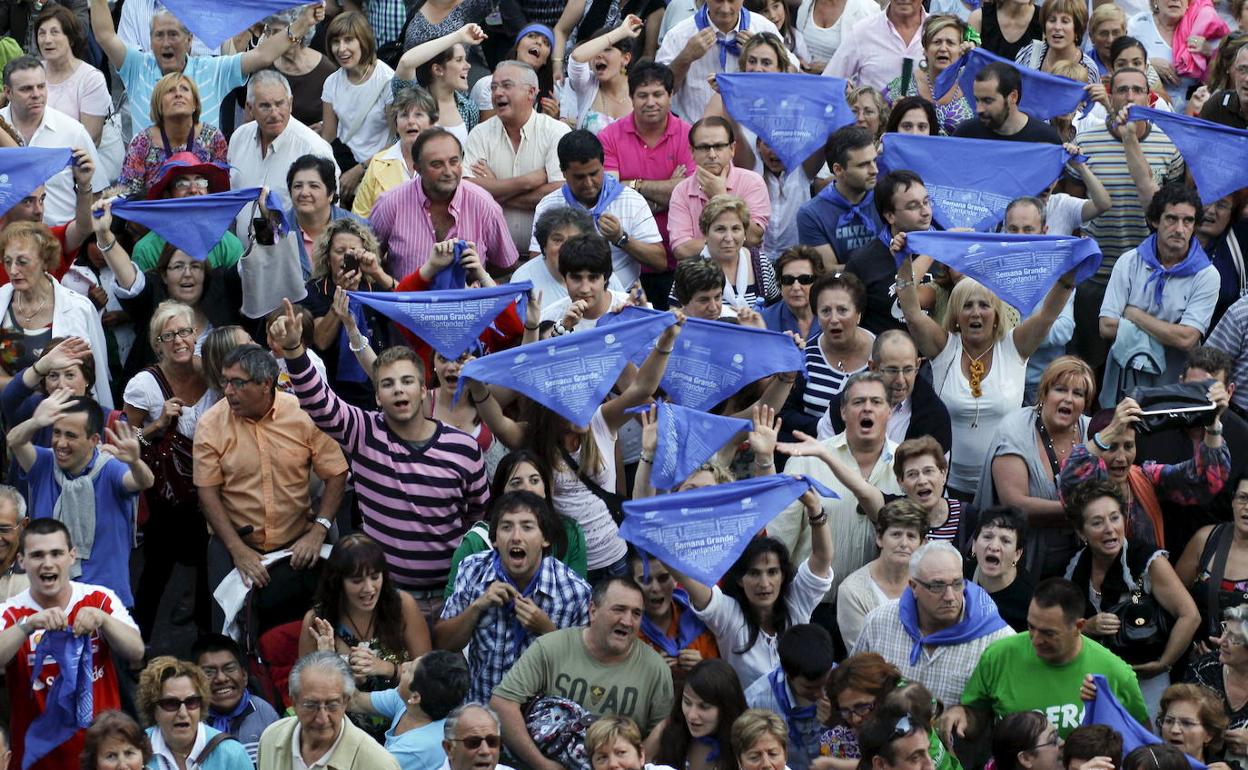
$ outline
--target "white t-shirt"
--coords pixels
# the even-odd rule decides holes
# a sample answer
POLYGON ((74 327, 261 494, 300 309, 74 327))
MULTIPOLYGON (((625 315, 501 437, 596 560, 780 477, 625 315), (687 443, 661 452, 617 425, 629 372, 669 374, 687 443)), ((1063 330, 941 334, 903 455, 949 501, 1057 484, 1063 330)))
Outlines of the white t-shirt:
MULTIPOLYGON (((573 301, 566 294, 561 300, 548 304, 542 309, 541 321, 560 321, 573 301)), ((628 296, 626 292, 609 289, 612 297, 611 308, 622 304, 628 300, 628 296)), ((599 319, 582 318, 576 325, 575 330, 585 330, 595 328, 599 319)))
POLYGON ((1015 346, 1012 331, 1007 331, 994 346, 990 370, 981 383, 981 395, 978 399, 972 395, 968 378, 962 374, 961 363, 963 347, 960 333, 949 334, 946 346, 932 362, 934 388, 949 412, 952 434, 948 486, 963 492, 970 492, 976 489, 991 440, 1001 419, 1021 406, 1025 387, 1026 359, 1020 356, 1015 346))
POLYGON ((350 82, 345 69, 338 69, 325 79, 322 91, 322 101, 331 104, 338 119, 337 138, 345 142, 351 150, 357 162, 365 164, 377 153, 385 149, 393 139, 385 113, 386 106, 392 98, 390 82, 395 72, 384 62, 378 59, 368 80, 357 85, 350 82))
MULTIPOLYGON (((634 190, 624 187, 616 198, 606 207, 605 212, 616 217, 624 233, 628 234, 630 240, 646 244, 662 244, 662 237, 648 203, 642 195, 634 190)), ((622 248, 611 244, 612 258, 612 276, 617 277, 623 286, 630 286, 637 281, 641 273, 641 264, 622 248)), ((541 250, 536 237, 536 222, 547 210, 568 206, 562 187, 549 193, 537 202, 533 215, 534 223, 528 248, 531 253, 537 253, 541 250)))
POLYGON ((1082 209, 1087 199, 1074 197, 1064 193, 1053 193, 1049 197, 1046 207, 1046 215, 1047 235, 1072 235, 1075 230, 1083 227, 1082 209))
MULTIPOLYGON (((543 305, 548 305, 568 297, 568 293, 562 278, 554 275, 547 266, 544 257, 540 255, 526 262, 512 274, 510 279, 512 283, 527 280, 532 282, 535 291, 541 292, 543 305)), ((617 276, 613 274, 608 283, 608 288, 612 291, 613 295, 625 292, 625 287, 619 284, 617 276)))
MULTIPOLYGON (((123 395, 124 404, 147 411, 148 415, 145 425, 158 419, 162 413, 165 400, 155 376, 145 370, 139 372, 127 383, 123 395)), ((177 421, 177 431, 185 437, 193 439, 196 425, 200 416, 217 401, 210 389, 206 389, 199 400, 188 408, 184 408, 177 421)))
MULTIPOLYGON (((588 569, 593 570, 607 567, 625 556, 626 546, 619 534, 618 528, 605 503, 582 482, 576 473, 565 467, 559 467, 553 474, 553 501, 556 512, 573 519, 584 529, 588 569)), ((618 435, 607 426, 600 406, 593 414, 585 441, 591 436, 603 465, 587 475, 603 490, 613 491, 616 487, 615 448, 618 435)), ((571 455, 580 466, 583 446, 571 455)))
POLYGON ((803 0, 794 17, 795 26, 802 34, 810 56, 813 60, 826 62, 830 60, 848 32, 858 21, 881 12, 880 7, 874 0, 847 0, 841 15, 831 27, 819 27, 813 19, 814 0, 803 0))

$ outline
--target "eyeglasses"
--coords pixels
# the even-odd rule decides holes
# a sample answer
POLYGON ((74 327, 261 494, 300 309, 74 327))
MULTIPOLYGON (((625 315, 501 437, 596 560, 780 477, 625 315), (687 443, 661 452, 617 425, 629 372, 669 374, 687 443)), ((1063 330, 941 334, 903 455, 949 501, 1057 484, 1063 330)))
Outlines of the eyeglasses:
POLYGON ((725 151, 731 146, 731 143, 715 143, 711 144, 705 144, 693 145, 692 149, 696 152, 705 153, 717 153, 725 151))
POLYGON ((462 742, 465 748, 471 751, 478 750, 483 742, 491 749, 497 749, 501 744, 501 736, 497 734, 492 734, 484 736, 471 736, 464 738, 454 738, 448 739, 452 742, 462 742))
POLYGON ((879 370, 882 375, 892 378, 901 375, 909 377, 915 374, 919 369, 914 366, 907 366, 902 368, 894 367, 884 367, 879 370))
POLYGON ((1029 751, 1036 751, 1051 746, 1057 746, 1061 745, 1061 738, 1055 731, 1051 738, 1030 748, 1029 751))
POLYGON ((956 593, 961 593, 965 587, 965 579, 959 579, 948 582, 938 581, 932 582, 928 582, 913 578, 914 582, 921 586, 926 590, 936 596, 943 596, 950 588, 956 593))
POLYGON ((16 525, 0 525, 0 536, 6 536, 14 533, 18 531, 20 527, 16 525))
POLYGON ((787 287, 797 283, 803 286, 808 286, 814 283, 815 276, 811 274, 803 274, 799 275, 785 275, 781 276, 780 281, 781 285, 787 287))
POLYGON ((241 669, 238 663, 232 662, 220 667, 210 666, 201 666, 201 669, 210 681, 215 678, 219 672, 228 676, 232 676, 238 673, 241 669))
POLYGON ((870 715, 875 709, 875 702, 868 702, 866 703, 861 703, 847 709, 846 708, 838 709, 838 713, 843 720, 847 721, 853 716, 864 718, 870 715))
POLYGON ((1233 505, 1248 505, 1248 493, 1237 493, 1233 496, 1231 501, 1233 505))
POLYGON ((1235 647, 1241 647, 1248 646, 1248 642, 1242 635, 1242 629, 1238 630, 1233 630, 1229 628, 1229 622, 1223 621, 1220 625, 1222 638, 1227 642, 1228 646, 1235 647))
POLYGON ((1201 726, 1200 722, 1193 720, 1167 716, 1158 720, 1159 726, 1164 729, 1170 729, 1177 726, 1183 731, 1188 731, 1193 730, 1201 726))
POLYGON ((167 332, 160 334, 157 338, 160 342, 165 343, 171 342, 175 339, 186 339, 192 337, 195 333, 194 329, 185 327, 171 332, 167 332))
POLYGON ((233 378, 223 379, 223 387, 228 387, 238 391, 246 385, 256 381, 253 379, 233 378))
POLYGON ((160 709, 168 713, 176 713, 184 706, 188 711, 195 711, 201 709, 203 700, 200 696, 196 695, 184 699, 180 699, 171 697, 161 698, 155 702, 160 709))
POLYGON ((297 710, 305 714, 315 714, 323 710, 328 714, 336 714, 343 709, 343 704, 341 700, 325 702, 308 701, 297 703, 297 710))
POLYGON ((170 273, 203 272, 205 268, 203 262, 179 262, 167 266, 166 271, 170 273))
POLYGON ((180 191, 187 191, 193 188, 199 190, 208 190, 209 186, 208 179, 201 177, 196 178, 180 178, 176 180, 173 185, 175 190, 180 191))

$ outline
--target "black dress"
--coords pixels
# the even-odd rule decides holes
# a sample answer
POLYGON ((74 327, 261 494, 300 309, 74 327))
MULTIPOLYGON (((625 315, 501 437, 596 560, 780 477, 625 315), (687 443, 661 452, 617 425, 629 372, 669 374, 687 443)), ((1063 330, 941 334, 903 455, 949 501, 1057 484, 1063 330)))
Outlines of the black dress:
POLYGON ((982 46, 985 50, 1014 62, 1019 51, 1032 40, 1043 39, 1043 26, 1040 20, 1040 8, 1033 5, 1031 19, 1023 35, 1013 42, 1007 41, 1003 36, 997 17, 997 5, 993 3, 984 3, 981 8, 981 34, 982 46))

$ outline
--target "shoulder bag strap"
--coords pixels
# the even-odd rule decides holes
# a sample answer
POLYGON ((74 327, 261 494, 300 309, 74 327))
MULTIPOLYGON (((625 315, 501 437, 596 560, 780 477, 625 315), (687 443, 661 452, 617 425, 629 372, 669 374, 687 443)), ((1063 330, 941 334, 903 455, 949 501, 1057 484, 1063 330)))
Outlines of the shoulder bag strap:
POLYGON ((569 467, 589 490, 593 494, 605 503, 613 518, 619 523, 623 518, 622 503, 623 499, 620 495, 606 491, 591 478, 587 473, 583 471, 564 446, 560 446, 559 449, 562 457, 569 467))
POLYGON ((1210 575, 1206 590, 1206 613, 1210 634, 1216 636, 1220 630, 1220 619, 1218 610, 1221 585, 1224 576, 1226 564, 1233 539, 1233 535, 1230 531, 1230 525, 1224 523, 1215 526, 1210 534, 1210 538, 1216 538, 1217 544, 1210 570, 1210 575))
POLYGON ((196 766, 202 766, 211 753, 222 743, 228 740, 237 740, 234 736, 228 733, 222 732, 216 735, 209 740, 200 754, 195 757, 192 761, 196 766))

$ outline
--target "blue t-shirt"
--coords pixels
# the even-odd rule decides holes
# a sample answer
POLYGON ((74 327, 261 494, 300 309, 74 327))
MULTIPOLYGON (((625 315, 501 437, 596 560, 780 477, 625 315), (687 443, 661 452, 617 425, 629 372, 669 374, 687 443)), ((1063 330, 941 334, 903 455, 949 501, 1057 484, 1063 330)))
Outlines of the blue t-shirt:
POLYGON ((370 693, 371 707, 384 717, 391 719, 391 725, 385 734, 385 748, 399 763, 401 770, 438 770, 446 760, 446 755, 442 747, 444 720, 436 720, 427 725, 413 729, 396 736, 394 732, 406 709, 406 704, 396 688, 370 693))
MULTIPOLYGON (((220 109, 222 101, 228 93, 246 83, 241 64, 242 54, 225 56, 189 55, 183 73, 197 85, 201 103, 201 121, 216 126, 220 126, 220 109)), ((164 75, 154 54, 127 47, 126 55, 119 73, 129 95, 129 110, 135 134, 153 125, 150 117, 151 99, 154 86, 164 75)))
MULTIPOLYGON (((91 559, 83 559, 80 582, 104 586, 115 592, 127 609, 135 604, 130 585, 129 560, 133 546, 135 509, 138 495, 126 490, 123 480, 129 469, 127 465, 109 456, 101 457, 98 450, 84 471, 88 473, 97 461, 108 463, 94 482, 96 506, 96 528, 91 559)), ((54 478, 55 457, 52 450, 44 447, 35 447, 36 459, 28 472, 21 475, 28 485, 28 502, 33 518, 48 518, 52 516, 55 504, 61 493, 61 488, 54 478)))
POLYGON ((870 242, 883 227, 873 202, 873 191, 869 191, 858 208, 867 218, 870 226, 865 226, 856 218, 845 224, 840 224, 841 217, 850 210, 833 199, 825 190, 801 206, 797 215, 799 242, 805 245, 815 246, 827 244, 831 246, 841 264, 847 261, 851 252, 870 242))

